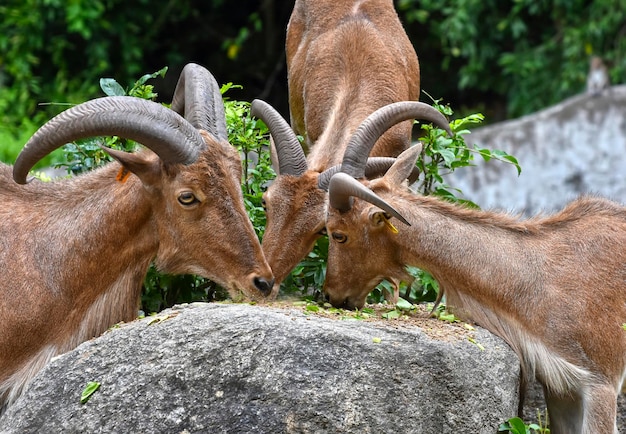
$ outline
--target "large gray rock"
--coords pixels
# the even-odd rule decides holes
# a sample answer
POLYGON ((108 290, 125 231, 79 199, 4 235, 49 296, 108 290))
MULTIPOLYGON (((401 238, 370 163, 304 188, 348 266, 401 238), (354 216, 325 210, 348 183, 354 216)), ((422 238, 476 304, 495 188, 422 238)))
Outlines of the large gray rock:
POLYGON ((26 392, 0 421, 0 433, 130 433, 302 433, 339 432, 379 433, 495 433, 499 423, 515 415, 518 401, 517 387, 519 368, 518 359, 504 342, 482 329, 445 340, 433 339, 416 326, 405 326, 398 321, 388 323, 336 320, 305 314, 301 310, 247 305, 193 304, 171 310, 169 318, 159 321, 151 317, 125 325, 82 345, 52 362, 35 378, 26 392), (101 387, 85 405, 79 403, 82 390, 89 381, 100 381, 101 387), (470 337, 483 346, 484 350, 470 341, 470 337))
POLYGON ((521 118, 474 129, 466 138, 467 144, 477 144, 483 147, 503 150, 517 158, 522 168, 520 177, 512 166, 495 160, 485 163, 480 157, 476 157, 477 168, 461 169, 446 178, 449 184, 462 190, 465 197, 473 201, 483 208, 492 208, 516 211, 528 215, 559 210, 568 202, 585 193, 599 194, 626 204, 626 85, 612 86, 597 97, 582 93, 546 109, 521 118))

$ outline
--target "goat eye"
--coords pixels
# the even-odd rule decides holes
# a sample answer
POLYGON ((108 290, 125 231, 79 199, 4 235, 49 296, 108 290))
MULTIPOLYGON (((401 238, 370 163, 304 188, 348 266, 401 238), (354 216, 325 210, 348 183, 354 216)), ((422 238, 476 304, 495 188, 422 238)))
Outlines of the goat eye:
POLYGON ((327 234, 327 231, 325 226, 317 232, 319 235, 323 235, 322 236, 327 234))
POLYGON ((346 235, 341 233, 334 232, 332 233, 332 237, 336 242, 340 243, 344 243, 347 241, 347 237, 346 235))
POLYGON ((179 194, 178 199, 179 203, 183 205, 190 205, 195 203, 198 202, 198 201, 195 195, 191 192, 183 192, 179 194))
POLYGON ((262 199, 261 203, 264 210, 267 211, 267 204, 265 198, 262 198, 262 199))

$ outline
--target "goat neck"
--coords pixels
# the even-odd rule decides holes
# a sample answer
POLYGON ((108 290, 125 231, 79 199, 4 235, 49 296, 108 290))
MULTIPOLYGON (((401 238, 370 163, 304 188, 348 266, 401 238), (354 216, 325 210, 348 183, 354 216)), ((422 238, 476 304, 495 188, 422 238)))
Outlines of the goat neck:
POLYGON ((595 197, 581 197, 555 215, 522 220, 500 213, 468 209, 430 197, 418 196, 397 182, 404 177, 391 169, 383 178, 360 184, 407 220, 410 225, 402 224, 386 211, 358 196, 342 210, 329 206, 326 223, 330 239, 325 288, 333 305, 351 308, 362 306, 369 292, 383 278, 402 279, 405 266, 415 266, 430 272, 437 279, 448 306, 460 317, 472 320, 503 338, 519 355, 525 376, 537 378, 543 385, 551 421, 551 433, 576 433, 615 432, 616 401, 626 372, 626 336, 622 326, 626 317, 626 249, 626 208, 613 202, 595 197))

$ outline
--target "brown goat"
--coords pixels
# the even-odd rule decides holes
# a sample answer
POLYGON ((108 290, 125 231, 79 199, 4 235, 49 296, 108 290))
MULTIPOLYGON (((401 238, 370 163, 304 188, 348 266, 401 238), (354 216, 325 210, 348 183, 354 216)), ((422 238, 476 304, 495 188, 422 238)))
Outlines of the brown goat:
MULTIPOLYGON (((375 110, 393 102, 418 100, 420 91, 420 76, 417 55, 402 26, 391 0, 296 0, 287 30, 286 45, 291 123, 293 130, 268 122, 268 108, 260 106, 260 101, 253 102, 253 113, 267 122, 276 145, 277 177, 263 197, 267 213, 267 225, 262 244, 263 249, 276 278, 275 294, 280 283, 312 249, 317 239, 324 233, 324 210, 326 195, 319 187, 321 173, 338 164, 353 133, 364 119, 375 110), (305 136, 306 157, 294 134, 305 136)), ((411 145, 412 122, 407 121, 394 126, 379 139, 370 155, 376 157, 394 157, 411 145)), ((422 118, 450 131, 448 124, 443 116, 426 104, 422 118)))
MULTIPOLYGON (((421 146, 417 145, 404 152, 383 178, 360 182, 347 173, 336 174, 329 182, 329 206, 326 223, 330 240, 325 289, 333 306, 351 308, 363 306, 368 293, 384 278, 406 278, 405 266, 415 266, 428 271, 436 278, 449 306, 460 317, 470 319, 503 338, 519 356, 526 379, 535 376, 543 386, 549 412, 551 434, 616 433, 616 401, 626 373, 626 285, 626 207, 598 197, 581 197, 556 215, 519 220, 506 214, 469 209, 431 197, 414 194, 403 182, 420 154, 421 146)), ((375 134, 361 151, 364 155, 375 138, 375 134)), ((353 171, 363 170, 344 162, 353 171)))
POLYGON ((192 273, 209 278, 228 289, 234 298, 242 294, 256 300, 271 292, 273 277, 245 209, 241 189, 241 163, 237 150, 228 143, 222 98, 215 79, 207 70, 190 63, 184 69, 176 89, 171 111, 158 103, 130 97, 107 97, 93 100, 69 109, 51 120, 35 133, 19 156, 13 169, 13 182, 9 165, 0 165, 0 291, 0 410, 15 400, 29 380, 52 358, 103 332, 114 323, 136 319, 141 288, 150 262, 154 260, 160 270, 170 273, 192 273), (117 135, 138 141, 152 150, 128 153, 106 149, 117 161, 75 178, 46 183, 25 180, 28 172, 37 161, 54 149, 72 140, 99 135, 117 135))

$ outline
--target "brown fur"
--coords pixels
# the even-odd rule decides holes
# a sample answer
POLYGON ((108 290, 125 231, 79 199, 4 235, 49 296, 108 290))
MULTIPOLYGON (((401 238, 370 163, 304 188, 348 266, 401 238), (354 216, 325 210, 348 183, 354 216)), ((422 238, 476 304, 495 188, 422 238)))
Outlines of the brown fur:
POLYGON ((384 277, 403 278, 405 266, 410 265, 429 271, 438 281, 448 304, 458 316, 471 320, 504 338, 519 355, 525 375, 534 376, 543 384, 550 416, 552 433, 615 433, 616 400, 626 371, 626 333, 621 326, 626 320, 626 208, 608 200, 595 197, 581 197, 556 215, 520 220, 506 214, 468 209, 430 197, 420 196, 392 183, 386 177, 369 183, 372 190, 408 220, 412 226, 393 221, 400 233, 394 235, 386 226, 380 209, 357 198, 352 209, 343 213, 331 208, 326 221, 330 242, 325 288, 333 305, 352 308, 362 306, 368 293, 384 277), (345 243, 337 242, 344 236, 349 237, 345 243))
MULTIPOLYGON (((310 252, 323 226, 325 195, 317 190, 317 175, 324 170, 341 162, 348 140, 362 121, 377 109, 393 102, 418 100, 420 89, 419 65, 416 53, 401 24, 391 0, 361 0, 347 1, 325 0, 296 0, 288 26, 286 44, 291 124, 296 134, 304 135, 309 171, 306 183, 292 179, 284 180, 280 174, 265 196, 268 215, 268 222, 263 242, 263 249, 276 277, 276 292, 280 283, 306 254, 310 252), (287 198, 294 198, 301 195, 312 200, 289 202, 287 198), (288 215, 290 225, 282 225, 288 215)), ((412 121, 406 121, 393 127, 380 138, 371 152, 371 156, 396 156, 410 145, 412 121)))
POLYGON ((0 408, 17 398, 24 386, 51 357, 70 350, 81 342, 98 335, 117 322, 136 318, 141 287, 149 265, 153 259, 160 270, 169 273, 191 273, 210 278, 228 289, 233 297, 246 296, 257 300, 261 295, 253 282, 256 275, 271 280, 272 276, 244 207, 240 185, 241 167, 237 151, 227 143, 217 142, 202 131, 208 147, 191 166, 166 165, 150 151, 117 156, 133 174, 122 183, 116 178, 122 166, 117 162, 72 179, 45 183, 34 181, 26 185, 18 185, 12 180, 10 167, 0 164, 0 269, 0 408), (192 191, 199 201, 191 206, 182 206, 177 199, 182 191, 192 191))

